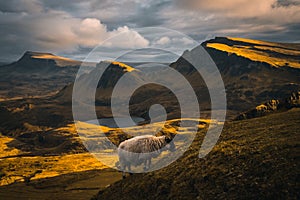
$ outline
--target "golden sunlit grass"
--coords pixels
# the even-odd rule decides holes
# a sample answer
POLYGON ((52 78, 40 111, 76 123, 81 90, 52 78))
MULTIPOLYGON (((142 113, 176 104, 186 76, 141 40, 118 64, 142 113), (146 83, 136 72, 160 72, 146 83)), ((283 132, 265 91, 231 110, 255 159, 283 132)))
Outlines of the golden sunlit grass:
MULTIPOLYGON (((176 119, 172 120, 168 120, 167 122, 158 122, 148 125, 137 126, 122 128, 123 129, 117 128, 112 128, 105 126, 100 126, 83 122, 77 120, 75 124, 71 124, 66 127, 61 128, 56 130, 61 130, 76 131, 75 126, 76 126, 78 132, 80 136, 84 138, 86 137, 87 138, 99 135, 101 129, 102 133, 115 132, 122 133, 120 132, 131 134, 129 135, 135 136, 151 134, 155 134, 160 130, 162 129, 163 131, 168 132, 176 133, 177 129, 173 127, 175 126, 169 125, 176 122, 180 122, 180 120, 176 119)), ((206 119, 205 119, 183 118, 182 121, 194 121, 199 122, 198 128, 202 129, 203 128, 208 124, 212 124, 213 125, 216 123, 221 123, 223 122, 218 122, 214 120, 206 119)), ((181 131, 182 134, 185 131, 181 131)))
POLYGON ((227 37, 229 39, 235 41, 244 42, 252 44, 265 45, 275 46, 279 46, 280 47, 281 45, 277 43, 263 41, 250 39, 245 38, 241 38, 227 37))
POLYGON ((286 49, 274 47, 264 46, 253 46, 257 49, 266 50, 274 51, 275 52, 284 54, 289 55, 300 56, 300 52, 295 50, 286 49))
MULTIPOLYGON (((0 186, 7 185, 16 182, 22 182, 26 180, 26 178, 30 177, 30 180, 52 177, 64 174, 79 172, 90 170, 101 169, 108 168, 98 161, 94 156, 89 153, 72 154, 68 155, 46 156, 20 156, 25 153, 15 148, 7 146, 15 139, 0 135, 0 170, 1 175, 0 186), (3 158, 5 157, 11 157, 9 158, 3 158)), ((70 124, 70 125, 53 130, 53 132, 59 132, 65 135, 72 135, 76 134, 75 124, 70 124)), ((40 127, 34 126, 26 123, 27 129, 34 131, 39 131, 44 130, 40 127)), ((94 129, 96 127, 91 125, 94 129)), ((99 132, 99 126, 98 129, 99 132)))
POLYGON ((74 64, 74 66, 79 64, 79 62, 71 59, 59 56, 48 54, 44 54, 40 55, 33 55, 32 58, 41 59, 48 59, 55 60, 56 63, 60 66, 64 66, 69 65, 73 66, 74 64))
POLYGON ((9 111, 13 113, 22 112, 26 110, 30 110, 34 108, 34 105, 32 104, 27 104, 20 107, 14 108, 8 108, 8 112, 9 111))
MULTIPOLYGON (((67 129, 76 132, 77 130, 80 135, 81 136, 86 137, 97 134, 101 131, 103 133, 104 133, 108 132, 112 130, 117 130, 114 128, 110 128, 106 126, 100 126, 83 122, 77 120, 75 124, 69 124, 67 129)), ((59 129, 62 130, 66 129, 66 127, 65 127, 61 128, 59 129)))
MULTIPOLYGON (((103 169, 108 168, 100 162, 92 155, 88 153, 82 153, 80 154, 76 154, 57 156, 45 156, 23 157, 19 157, 0 159, 0 168, 3 169, 2 172, 5 176, 0 179, 0 186, 10 184, 16 182, 23 182, 27 178, 32 176, 31 180, 53 177, 59 175, 71 173, 97 169, 103 169)), ((14 151, 9 152, 1 155, 8 155, 17 154, 20 152, 14 151)))
POLYGON ((2 136, 0 133, 0 158, 3 157, 18 155, 21 152, 17 149, 12 147, 8 147, 7 144, 14 140, 13 138, 8 138, 10 137, 2 136))
POLYGON ((262 62, 264 62, 276 67, 284 66, 287 64, 291 67, 300 68, 300 63, 294 60, 290 59, 286 59, 275 57, 273 57, 267 53, 247 48, 242 46, 229 46, 224 44, 216 43, 208 43, 207 46, 208 47, 227 52, 230 54, 236 54, 237 56, 241 56, 249 59, 253 61, 262 62))
POLYGON ((121 67, 124 71, 130 72, 135 70, 137 70, 132 67, 121 62, 115 61, 111 61, 107 60, 106 62, 112 63, 113 65, 117 65, 121 67))
POLYGON ((257 105, 255 109, 258 111, 267 110, 267 106, 265 105, 259 105, 258 107, 257 105))

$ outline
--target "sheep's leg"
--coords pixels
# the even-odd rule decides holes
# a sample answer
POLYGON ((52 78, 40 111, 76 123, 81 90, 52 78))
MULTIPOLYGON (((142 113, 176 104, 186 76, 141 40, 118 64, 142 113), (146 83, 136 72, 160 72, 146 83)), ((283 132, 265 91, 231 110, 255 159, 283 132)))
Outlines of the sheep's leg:
POLYGON ((131 171, 131 164, 128 164, 128 171, 131 171))
POLYGON ((122 179, 125 179, 126 177, 126 172, 123 171, 122 174, 122 179))
POLYGON ((151 162, 151 158, 149 158, 148 161, 147 166, 147 170, 151 169, 150 168, 151 162))
POLYGON ((145 172, 147 169, 147 163, 148 159, 145 159, 144 164, 144 168, 143 168, 145 172))
POLYGON ((148 162, 148 169, 150 169, 151 163, 151 157, 148 162))
POLYGON ((151 159, 146 159, 144 165, 144 169, 145 171, 150 169, 151 161, 151 159))
POLYGON ((125 173, 126 168, 126 164, 120 162, 121 166, 122 174, 122 178, 125 179, 126 177, 126 171, 125 173))
POLYGON ((128 164, 128 167, 129 175, 133 175, 133 173, 131 173, 131 164, 128 164))

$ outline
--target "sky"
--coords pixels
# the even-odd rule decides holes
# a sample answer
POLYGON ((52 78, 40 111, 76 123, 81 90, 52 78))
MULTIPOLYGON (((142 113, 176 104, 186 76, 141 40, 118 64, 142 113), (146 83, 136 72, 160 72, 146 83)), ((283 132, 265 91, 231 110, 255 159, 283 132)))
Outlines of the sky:
MULTIPOLYGON (((216 36, 224 36, 241 37, 271 41, 300 43, 300 0, 164 0, 87 0, 83 1, 79 0, 66 1, 56 0, 0 0, 0 62, 9 62, 17 60, 26 51, 32 51, 47 52, 83 61, 95 47, 101 46, 101 59, 114 59, 118 52, 133 51, 139 55, 149 52, 148 58, 152 58, 156 48, 161 49, 155 53, 159 55, 158 61, 166 61, 162 58, 172 58, 186 50, 208 39, 212 39, 216 36), (173 51, 167 56, 163 56, 166 49, 173 51), (155 32, 150 30, 160 30, 155 32), (175 30, 169 32, 165 30, 175 30)), ((136 59, 131 54, 127 59, 136 59)))

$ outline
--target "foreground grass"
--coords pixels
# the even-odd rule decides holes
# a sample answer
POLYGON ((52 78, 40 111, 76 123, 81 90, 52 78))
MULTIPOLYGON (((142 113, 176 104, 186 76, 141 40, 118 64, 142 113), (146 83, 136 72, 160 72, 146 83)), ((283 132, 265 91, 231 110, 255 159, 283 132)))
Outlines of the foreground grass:
POLYGON ((191 147, 182 158, 169 166, 156 172, 145 174, 137 174, 114 184, 110 187, 98 193, 97 199, 189 199, 300 199, 299 179, 300 169, 299 157, 300 125, 300 109, 294 109, 287 112, 275 114, 260 118, 242 121, 230 122, 226 123, 222 135, 214 149, 203 159, 198 159, 199 147, 204 135, 205 131, 199 132, 198 138, 196 139, 191 147))

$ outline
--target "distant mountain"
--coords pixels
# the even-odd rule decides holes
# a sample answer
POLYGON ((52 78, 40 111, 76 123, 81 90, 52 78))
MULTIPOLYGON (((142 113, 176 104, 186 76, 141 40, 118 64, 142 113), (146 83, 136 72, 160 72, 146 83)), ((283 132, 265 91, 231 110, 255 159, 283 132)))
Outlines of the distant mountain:
MULTIPOLYGON (((80 66, 82 62, 62 57, 49 53, 44 53, 28 51, 17 61, 0 67, 0 84, 1 90, 0 97, 5 98, 22 97, 29 96, 46 95, 62 88, 66 85, 74 81, 75 77, 80 66)), ((88 64, 91 68, 96 64, 90 63, 84 63, 88 69, 88 64)))
POLYGON ((63 57, 58 56, 51 53, 47 53, 37 52, 28 51, 24 53, 24 55, 16 62, 20 65, 32 64, 32 62, 45 62, 45 64, 55 64, 55 65, 60 67, 71 66, 79 66, 82 62, 63 57), (30 63, 27 63, 28 62, 30 63))
POLYGON ((63 57, 55 56, 54 54, 48 53, 44 53, 27 51, 23 55, 18 61, 12 63, 5 66, 2 66, 1 69, 2 70, 6 69, 7 71, 11 71, 12 75, 14 75, 14 73, 22 73, 26 74, 37 73, 41 73, 54 72, 59 71, 58 67, 74 66, 76 67, 80 66, 81 62, 69 59, 63 57))
POLYGON ((0 62, 0 67, 8 64, 10 62, 0 62))

